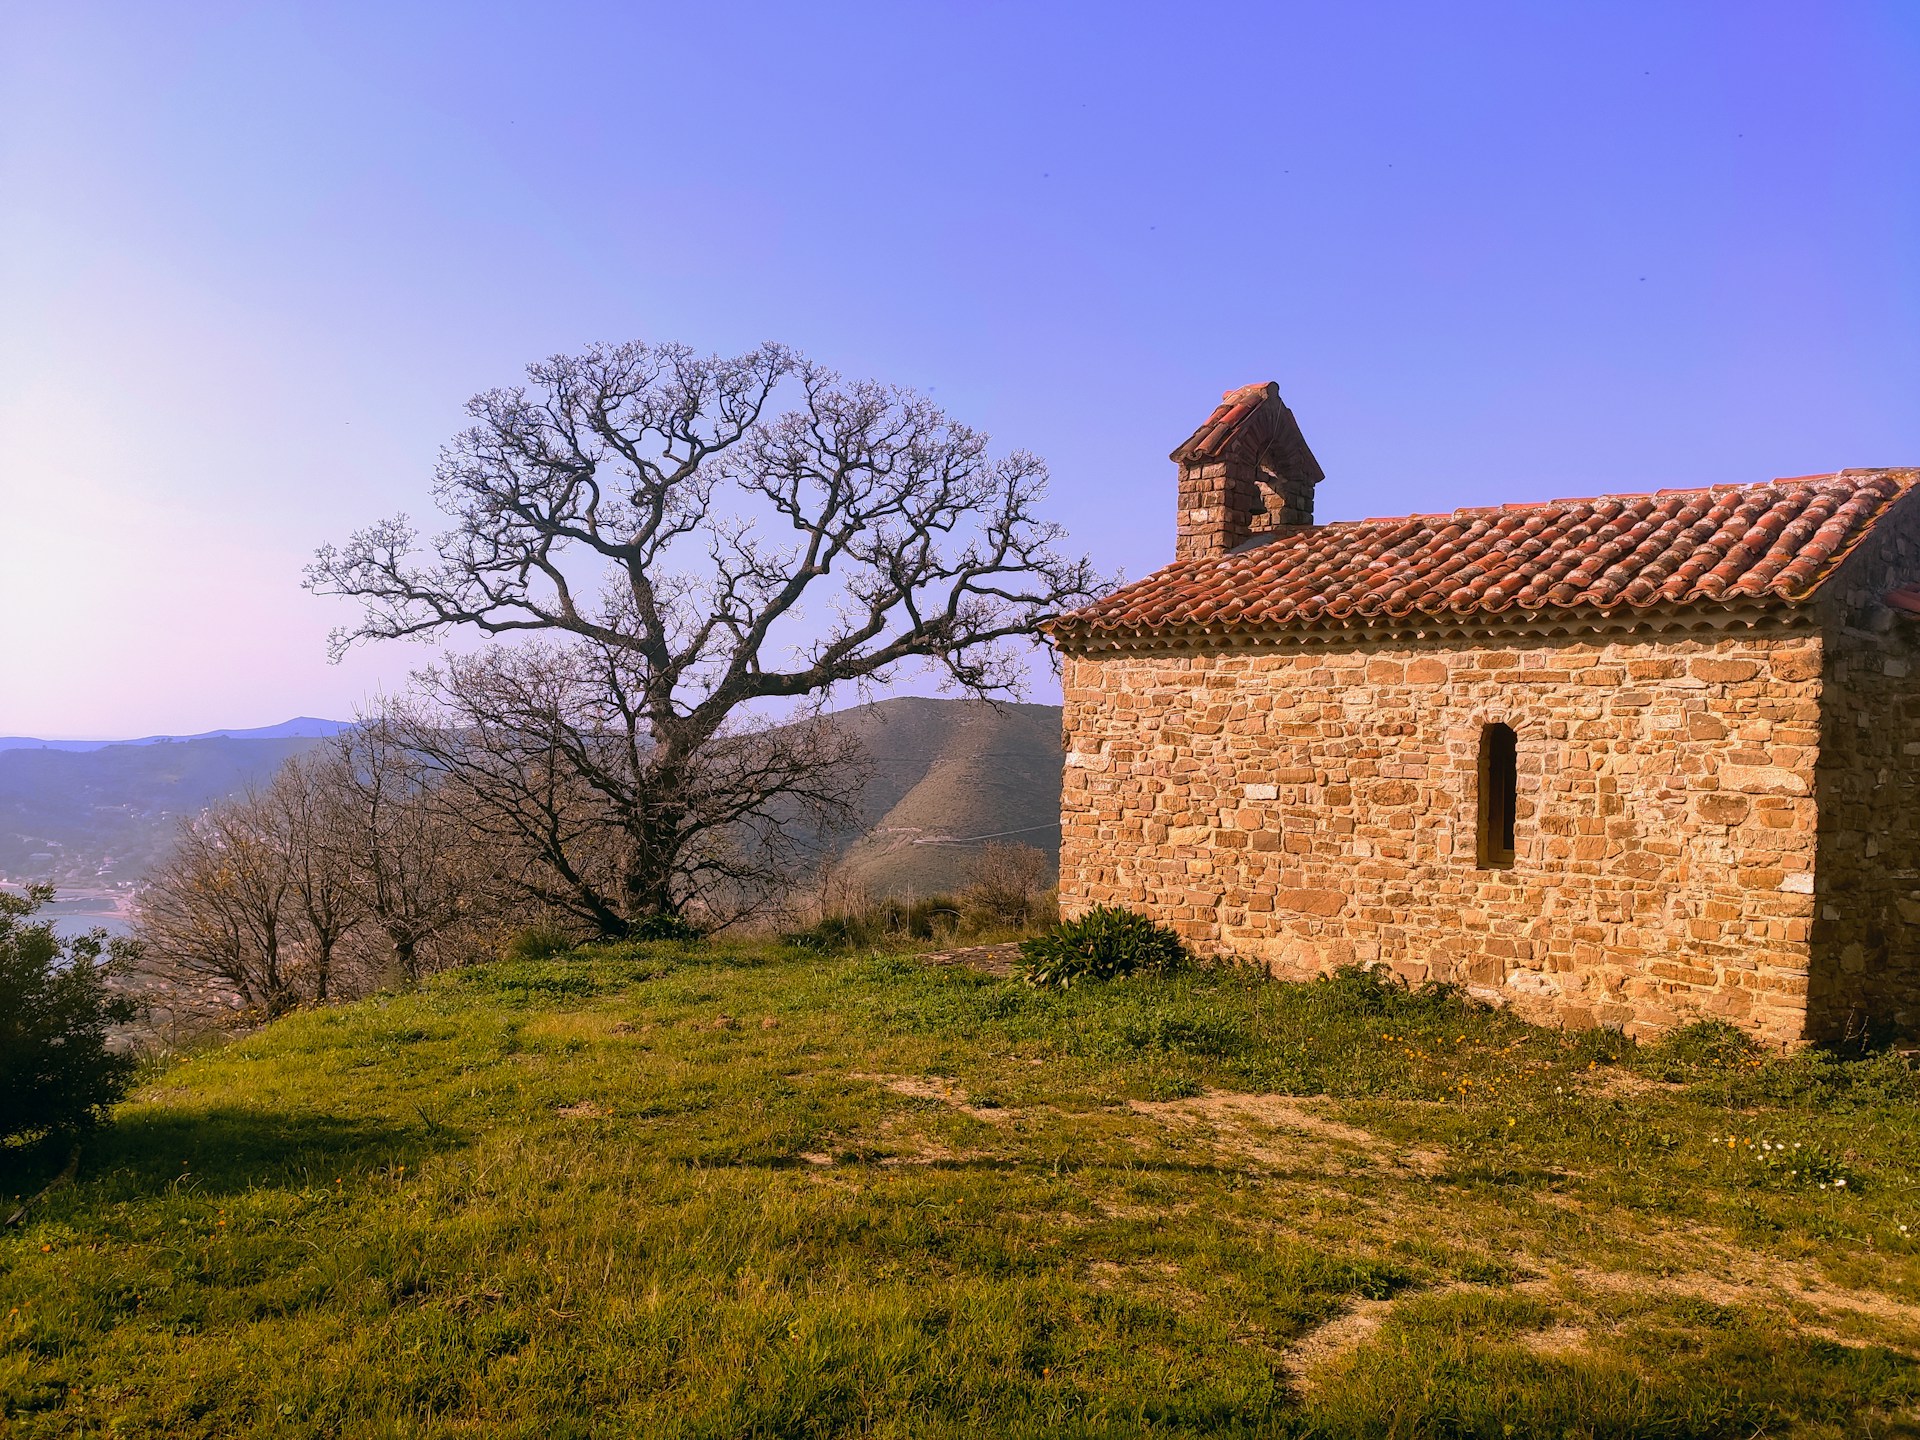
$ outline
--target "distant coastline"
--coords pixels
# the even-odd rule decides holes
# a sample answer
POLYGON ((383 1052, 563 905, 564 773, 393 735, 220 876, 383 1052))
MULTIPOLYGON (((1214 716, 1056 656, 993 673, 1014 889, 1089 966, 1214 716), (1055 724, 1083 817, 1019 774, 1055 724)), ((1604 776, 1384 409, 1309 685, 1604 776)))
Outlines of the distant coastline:
POLYGON ((309 739, 326 738, 353 727, 353 722, 302 716, 266 727, 221 729, 186 735, 166 734, 124 739, 50 739, 20 736, 0 736, 0 750, 45 750, 82 753, 118 746, 144 746, 214 739, 309 739))
MULTIPOLYGON (((98 928, 115 937, 131 935, 133 927, 133 896, 130 889, 61 888, 57 889, 55 899, 38 912, 38 918, 52 920, 56 934, 64 938, 84 935, 98 928)), ((0 878, 0 891, 19 894, 24 886, 19 882, 0 878)))
POLYGON ((121 890, 109 891, 74 889, 57 891, 56 899, 40 913, 53 921, 56 933, 64 937, 83 935, 95 929, 105 930, 109 936, 127 936, 133 932, 132 892, 121 890))

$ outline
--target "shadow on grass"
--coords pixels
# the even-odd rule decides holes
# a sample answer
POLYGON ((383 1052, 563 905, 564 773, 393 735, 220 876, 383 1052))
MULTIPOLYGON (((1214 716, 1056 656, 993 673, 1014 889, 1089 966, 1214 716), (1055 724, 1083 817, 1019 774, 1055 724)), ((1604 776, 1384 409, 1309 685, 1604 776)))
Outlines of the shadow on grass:
POLYGON ((1542 1354, 1516 1343, 1515 1330, 1540 1330, 1549 1320, 1521 1315, 1519 1326, 1500 1323, 1512 1313, 1542 1308, 1519 1296, 1491 1295, 1417 1298, 1340 1366, 1306 1405, 1307 1434, 1353 1436, 1423 1435, 1475 1437, 1526 1435, 1713 1440, 1780 1434, 1920 1436, 1911 1407, 1920 1396, 1920 1362, 1887 1347, 1849 1344, 1785 1332, 1773 1317, 1718 1307, 1719 1315, 1692 1314, 1684 1300, 1608 1328, 1603 1346, 1542 1354))
POLYGON ((464 1146, 466 1138, 428 1119, 414 1125, 381 1119, 224 1106, 212 1109, 133 1111, 87 1139, 78 1176, 81 1183, 125 1200, 147 1195, 189 1176, 197 1193, 219 1195, 255 1188, 298 1188, 311 1184, 331 1186, 340 1175, 405 1165, 464 1146))
POLYGON ((1069 1178, 1083 1175, 1098 1178, 1194 1177, 1238 1184, 1252 1178, 1266 1184, 1324 1181, 1328 1172, 1314 1165, 1294 1169, 1250 1168, 1243 1164, 1133 1159, 1122 1162, 1062 1158, 949 1155, 926 1156, 907 1153, 837 1149, 820 1152, 831 1154, 830 1164, 789 1153, 728 1156, 684 1155, 666 1157, 668 1162, 689 1168, 815 1172, 863 1170, 879 1174, 953 1173, 1018 1174, 1069 1178))

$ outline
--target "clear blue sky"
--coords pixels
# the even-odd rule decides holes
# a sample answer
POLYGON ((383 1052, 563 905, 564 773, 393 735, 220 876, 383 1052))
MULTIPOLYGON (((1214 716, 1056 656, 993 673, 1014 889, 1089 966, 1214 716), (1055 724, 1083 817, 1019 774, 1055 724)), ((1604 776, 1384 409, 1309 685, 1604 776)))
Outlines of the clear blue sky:
POLYGON ((1325 466, 1323 518, 1920 461, 1920 3, 850 5, 35 3, 0 4, 0 609, 7 635, 0 733, 115 735, 340 714, 424 657, 405 647, 326 666, 322 637, 345 613, 297 588, 312 547, 394 510, 428 515, 427 476, 469 393, 515 379, 526 360, 598 339, 676 339, 723 352, 778 338, 846 370, 929 390, 958 416, 1051 462, 1058 515, 1105 567, 1139 576, 1171 554, 1173 447, 1228 386, 1275 378, 1325 466))

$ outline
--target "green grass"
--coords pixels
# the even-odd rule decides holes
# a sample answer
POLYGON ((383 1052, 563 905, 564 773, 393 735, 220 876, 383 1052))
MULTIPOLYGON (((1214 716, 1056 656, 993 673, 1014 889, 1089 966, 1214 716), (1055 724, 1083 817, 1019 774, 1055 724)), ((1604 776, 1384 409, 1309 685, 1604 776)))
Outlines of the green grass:
MULTIPOLYGON (((655 945, 477 967, 405 996, 292 1016, 246 1039, 159 1070, 85 1151, 79 1176, 0 1238, 0 1433, 11 1435, 958 1436, 1224 1435, 1589 1436, 1920 1435, 1920 1082, 1901 1057, 1759 1059, 1710 1031, 1657 1048, 1532 1028, 1448 996, 1401 993, 1349 975, 1295 987, 1217 971, 1047 993, 901 957, 821 958, 769 947, 655 945)), ((14 1193, 33 1189, 66 1158, 14 1154, 14 1193)))

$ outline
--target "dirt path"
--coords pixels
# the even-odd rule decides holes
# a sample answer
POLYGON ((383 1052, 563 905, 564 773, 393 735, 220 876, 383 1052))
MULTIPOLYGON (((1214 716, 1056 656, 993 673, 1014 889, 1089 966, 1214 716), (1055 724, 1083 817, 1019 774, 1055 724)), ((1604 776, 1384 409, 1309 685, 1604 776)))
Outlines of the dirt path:
POLYGON ((931 966, 961 966, 1000 978, 1010 977, 1019 958, 1019 942, 1007 942, 998 944, 961 947, 922 955, 921 962, 931 966))
POLYGON ((1292 1131, 1429 1175, 1445 1167, 1448 1157, 1440 1150, 1398 1147, 1369 1131, 1322 1116, 1309 1107, 1310 1102, 1287 1096, 1209 1091, 1198 1097, 1168 1101, 1129 1101, 1132 1111, 1172 1126, 1208 1125, 1226 1147, 1267 1163, 1282 1158, 1260 1143, 1259 1129, 1292 1131))

